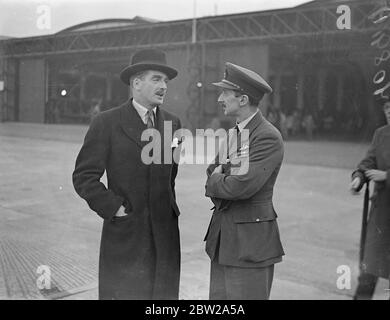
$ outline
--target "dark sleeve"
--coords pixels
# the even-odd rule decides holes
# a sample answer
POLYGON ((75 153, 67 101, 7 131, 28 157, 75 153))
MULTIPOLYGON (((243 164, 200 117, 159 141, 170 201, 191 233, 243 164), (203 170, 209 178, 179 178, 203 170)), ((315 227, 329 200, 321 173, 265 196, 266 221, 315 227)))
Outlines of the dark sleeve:
POLYGON ((373 169, 377 169, 376 154, 376 149, 378 134, 376 130, 375 132, 372 141, 364 159, 358 164, 357 168, 352 174, 352 179, 359 178, 361 182, 359 186, 355 191, 359 191, 368 180, 365 175, 365 171, 368 170, 373 169))
POLYGON ((362 188, 364 184, 369 180, 365 177, 364 172, 357 170, 355 170, 352 174, 352 180, 356 179, 354 178, 358 178, 360 179, 360 183, 358 187, 354 190, 358 192, 359 192, 362 188))
MULTIPOLYGON (((390 197, 390 168, 388 167, 389 168, 384 168, 384 172, 385 170, 387 175, 386 181, 384 181, 384 186, 386 190, 387 195, 390 197)), ((390 136, 388 135, 387 135, 382 138, 386 139, 383 144, 381 144, 382 148, 384 144, 384 149, 389 148, 390 150, 390 136)), ((387 157, 385 154, 386 161, 389 161, 388 156, 389 158, 389 154, 387 154, 387 157)))
POLYGON ((101 115, 97 115, 93 120, 89 128, 85 137, 84 142, 77 157, 75 167, 73 174, 73 184, 76 191, 88 204, 91 209, 104 219, 111 219, 116 213, 125 199, 115 194, 103 184, 100 180, 105 171, 110 147, 110 141, 109 128, 104 122, 101 115))
POLYGON ((206 170, 206 173, 207 177, 210 177, 212 173, 219 164, 218 161, 218 154, 217 156, 214 160, 214 162, 209 165, 206 170))
POLYGON ((208 179, 206 185, 206 196, 219 198, 229 200, 242 200, 250 198, 262 188, 276 168, 281 164, 283 157, 283 146, 282 141, 276 136, 270 135, 268 136, 259 138, 254 140, 250 147, 247 169, 244 173, 235 175, 226 175, 222 173, 216 173, 211 175, 208 179))
MULTIPOLYGON (((219 153, 215 158, 213 162, 207 167, 206 171, 207 179, 210 177, 214 170, 219 164, 219 153)), ((210 198, 214 205, 214 207, 218 209, 218 211, 221 207, 222 201, 223 200, 218 198, 212 197, 210 197, 210 198)), ((206 186, 205 184, 206 192, 206 198, 207 196, 207 181, 206 182, 206 186)))
POLYGON ((224 167, 226 167, 227 157, 227 140, 224 140, 220 145, 216 156, 213 162, 207 167, 206 172, 207 178, 209 178, 217 166, 221 165, 224 167))
MULTIPOLYGON (((206 171, 207 179, 205 187, 206 191, 206 197, 208 197, 207 192, 207 182, 209 178, 217 166, 221 165, 224 173, 228 172, 229 170, 228 169, 230 165, 227 162, 227 151, 228 153, 227 146, 227 140, 223 140, 221 144, 219 146, 217 154, 213 162, 207 167, 206 171)), ((230 204, 231 201, 215 197, 210 197, 210 198, 214 205, 214 208, 210 208, 213 210, 215 208, 218 210, 227 209, 230 204)))

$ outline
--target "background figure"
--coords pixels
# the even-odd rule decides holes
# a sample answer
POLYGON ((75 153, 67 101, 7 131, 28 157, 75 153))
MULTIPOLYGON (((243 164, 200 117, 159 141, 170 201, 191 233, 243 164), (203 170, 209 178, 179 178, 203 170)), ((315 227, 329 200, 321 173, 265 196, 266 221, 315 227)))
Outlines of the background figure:
POLYGON ((98 98, 100 99, 93 99, 92 102, 93 102, 90 113, 91 120, 97 116, 102 110, 101 109, 102 102, 102 98, 98 98))
POLYGON ((304 117, 302 122, 302 126, 305 130, 306 134, 306 137, 310 140, 314 139, 313 138, 313 132, 315 128, 314 118, 313 118, 312 114, 308 112, 304 117))
POLYGON ((350 186, 353 192, 358 192, 364 184, 370 181, 374 188, 371 198, 371 206, 368 219, 366 239, 364 245, 364 252, 357 289, 353 299, 371 299, 374 293, 378 277, 389 279, 390 273, 390 102, 386 102, 383 107, 387 122, 387 125, 376 130, 371 144, 366 156, 359 164, 357 169, 352 173, 352 182, 350 186))
POLYGON ((176 162, 164 164, 159 156, 163 155, 166 147, 171 152, 171 141, 164 141, 164 120, 172 123, 172 133, 181 128, 179 119, 161 108, 167 89, 167 82, 177 76, 177 71, 166 65, 165 52, 149 49, 134 53, 131 64, 121 72, 121 80, 131 88, 132 98, 120 106, 98 114, 92 121, 77 159, 73 176, 73 183, 76 191, 103 220, 99 265, 99 299, 178 299, 180 268, 180 244, 178 224, 179 209, 176 203, 174 189, 178 166, 176 162), (153 149, 154 162, 147 164, 141 152, 147 143, 141 140, 141 134, 148 129, 156 129, 162 138, 162 143, 153 149), (106 170, 108 187, 99 181, 106 170))
POLYGON ((267 120, 276 127, 277 127, 277 121, 278 123, 277 114, 275 108, 272 106, 268 108, 267 113, 267 120))
POLYGON ((276 127, 281 133, 283 138, 287 139, 288 137, 287 124, 287 120, 286 116, 280 108, 275 108, 272 106, 268 108, 266 117, 268 121, 276 127))
POLYGON ((286 117, 286 129, 288 133, 289 136, 295 136, 300 132, 301 126, 301 114, 300 110, 295 109, 291 114, 286 117))
POLYGON ((281 133, 283 138, 286 139, 288 138, 287 123, 287 118, 284 112, 280 109, 278 109, 279 113, 279 129, 281 133))

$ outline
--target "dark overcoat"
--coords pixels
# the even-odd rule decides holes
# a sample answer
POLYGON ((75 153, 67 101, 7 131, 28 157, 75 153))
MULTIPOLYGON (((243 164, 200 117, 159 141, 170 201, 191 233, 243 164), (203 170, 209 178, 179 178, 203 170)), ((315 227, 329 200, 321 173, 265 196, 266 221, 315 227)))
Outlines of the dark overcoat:
POLYGON ((362 263, 363 271, 380 277, 388 279, 390 275, 390 124, 376 130, 371 144, 365 157, 359 164, 357 170, 353 172, 352 178, 360 177, 362 182, 358 189, 360 189, 367 180, 364 174, 365 170, 376 169, 387 172, 387 180, 382 182, 374 182, 374 188, 371 198, 371 205, 368 219, 366 241, 364 247, 364 254, 362 263))
POLYGON ((234 153, 234 147, 229 152, 229 159, 242 161, 238 168, 245 168, 249 170, 233 172, 234 167, 225 173, 219 173, 211 174, 219 163, 217 158, 215 162, 207 168, 206 196, 211 198, 215 204, 215 208, 212 217, 205 239, 206 243, 206 251, 211 260, 216 260, 219 264, 240 267, 264 267, 281 261, 284 252, 280 239, 277 221, 277 216, 272 202, 274 185, 282 163, 284 151, 282 138, 278 130, 271 124, 258 112, 249 122, 245 128, 249 130, 249 140, 243 139, 240 150, 234 153))
MULTIPOLYGON (((142 148, 150 142, 141 140, 141 134, 146 128, 130 100, 121 106, 101 113, 92 122, 77 158, 73 178, 73 183, 76 191, 103 220, 99 265, 99 299, 178 299, 180 268, 180 244, 178 224, 178 217, 180 213, 175 200, 174 182, 177 174, 177 165, 173 160, 171 164, 145 164, 141 158, 142 148), (122 217, 114 217, 121 205, 125 206, 127 215, 122 217), (106 187, 100 180, 106 170, 108 186, 106 187)), ((172 121, 172 132, 180 128, 179 119, 158 107, 156 114, 156 127, 161 133, 162 140, 161 163, 163 163, 164 150, 171 147, 172 140, 164 139, 163 128, 164 121, 172 121)))

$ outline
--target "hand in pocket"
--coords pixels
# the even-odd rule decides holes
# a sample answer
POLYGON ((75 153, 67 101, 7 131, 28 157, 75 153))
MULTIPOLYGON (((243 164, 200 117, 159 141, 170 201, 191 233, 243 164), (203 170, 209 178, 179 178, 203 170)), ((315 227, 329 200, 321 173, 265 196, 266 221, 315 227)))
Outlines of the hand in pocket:
POLYGON ((126 210, 124 206, 121 206, 117 212, 116 211, 115 217, 122 217, 127 215, 127 213, 125 213, 125 209, 126 210))

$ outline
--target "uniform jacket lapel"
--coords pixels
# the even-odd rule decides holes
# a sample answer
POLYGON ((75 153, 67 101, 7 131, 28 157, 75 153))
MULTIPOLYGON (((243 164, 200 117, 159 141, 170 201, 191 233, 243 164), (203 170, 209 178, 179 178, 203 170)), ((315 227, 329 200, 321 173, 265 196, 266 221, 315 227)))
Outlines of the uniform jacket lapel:
MULTIPOLYGON (((246 145, 249 146, 249 142, 252 132, 264 121, 264 117, 262 115, 260 111, 258 111, 258 112, 249 122, 245 127, 244 129, 250 130, 249 131, 248 141, 247 139, 240 141, 241 148, 242 148, 246 145)), ((241 150, 236 150, 237 148, 237 143, 236 141, 234 146, 234 142, 235 138, 231 143, 229 143, 228 154, 230 159, 234 156, 239 154, 241 150)), ((230 128, 229 133, 229 138, 230 136, 231 138, 235 130, 230 128)), ((238 134, 236 138, 241 140, 242 135, 238 134)), ((229 141, 231 140, 230 137, 229 141)))
POLYGON ((255 116, 251 119, 244 129, 248 129, 249 131, 249 136, 251 136, 252 132, 260 125, 264 122, 264 118, 262 114, 259 110, 255 116))

